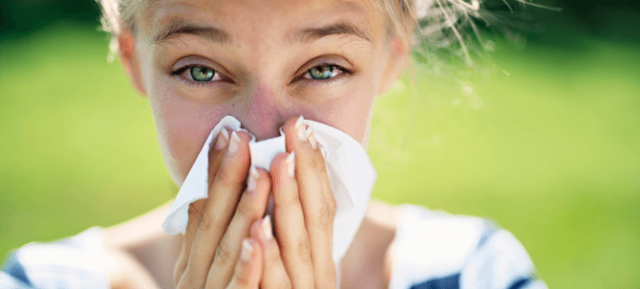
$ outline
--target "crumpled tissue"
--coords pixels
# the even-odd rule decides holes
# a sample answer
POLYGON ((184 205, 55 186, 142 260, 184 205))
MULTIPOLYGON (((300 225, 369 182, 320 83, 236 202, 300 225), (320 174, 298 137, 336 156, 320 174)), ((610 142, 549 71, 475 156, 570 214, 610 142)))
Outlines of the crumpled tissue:
MULTIPOLYGON (((317 122, 305 120, 305 122, 312 130, 325 159, 329 179, 336 204, 336 212, 334 222, 332 257, 337 265, 346 252, 365 215, 373 185, 376 178, 376 173, 362 145, 345 133, 333 127, 317 122)), ((193 202, 208 197, 208 153, 212 143, 216 138, 222 128, 234 131, 242 130, 240 121, 231 116, 225 116, 214 128, 209 135, 177 195, 167 216, 162 224, 162 228, 169 234, 177 234, 185 231, 188 221, 188 207, 193 202)), ((277 154, 285 152, 285 135, 280 127, 281 136, 256 142, 254 137, 249 143, 252 166, 268 169, 271 162, 277 154)))

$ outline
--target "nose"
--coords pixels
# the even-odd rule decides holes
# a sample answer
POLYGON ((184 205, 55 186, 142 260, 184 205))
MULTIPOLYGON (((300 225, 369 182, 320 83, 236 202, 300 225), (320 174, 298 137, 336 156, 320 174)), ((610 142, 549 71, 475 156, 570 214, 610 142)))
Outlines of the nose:
POLYGON ((245 101, 243 112, 241 112, 241 121, 244 127, 256 137, 256 141, 258 141, 279 136, 279 128, 283 125, 285 120, 282 119, 282 109, 272 89, 265 85, 259 85, 249 93, 249 95, 242 101, 245 101))

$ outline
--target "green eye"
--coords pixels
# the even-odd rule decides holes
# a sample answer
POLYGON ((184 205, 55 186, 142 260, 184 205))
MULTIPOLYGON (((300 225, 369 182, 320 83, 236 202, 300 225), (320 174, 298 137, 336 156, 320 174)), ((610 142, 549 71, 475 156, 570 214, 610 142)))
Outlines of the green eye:
POLYGON ((324 80, 328 79, 333 75, 334 67, 330 65, 324 65, 322 66, 318 66, 314 67, 308 71, 312 79, 319 80, 324 80))
POLYGON ((189 70, 191 76, 194 81, 201 82, 208 82, 212 80, 215 74, 215 71, 211 69, 204 67, 199 66, 195 67, 191 67, 189 70))

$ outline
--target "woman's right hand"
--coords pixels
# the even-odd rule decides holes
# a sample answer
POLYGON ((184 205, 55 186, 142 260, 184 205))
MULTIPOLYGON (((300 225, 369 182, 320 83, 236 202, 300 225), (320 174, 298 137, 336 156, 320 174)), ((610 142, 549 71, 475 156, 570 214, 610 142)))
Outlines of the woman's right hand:
POLYGON ((248 238, 252 222, 261 218, 264 214, 271 185, 269 174, 261 169, 250 169, 250 154, 248 144, 251 137, 248 133, 240 131, 229 134, 226 129, 222 129, 209 153, 209 195, 207 199, 196 201, 189 206, 189 219, 181 252, 174 270, 174 282, 177 288, 258 288, 262 267, 262 249, 257 240, 248 238))

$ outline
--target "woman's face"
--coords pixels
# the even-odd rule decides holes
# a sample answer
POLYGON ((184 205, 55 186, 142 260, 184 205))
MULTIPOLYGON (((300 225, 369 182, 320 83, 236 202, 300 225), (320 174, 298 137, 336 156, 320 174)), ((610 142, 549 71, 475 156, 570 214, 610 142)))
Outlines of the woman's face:
POLYGON ((254 1, 244 0, 158 0, 137 14, 134 47, 128 56, 120 38, 122 61, 134 84, 149 100, 157 128, 162 152, 173 179, 180 186, 184 180, 202 145, 214 126, 226 115, 232 115, 242 122, 243 127, 260 140, 279 136, 279 128, 287 119, 301 115, 308 119, 327 124, 345 132, 366 147, 372 106, 375 96, 384 92, 397 76, 398 49, 392 49, 380 12, 373 1, 285 0, 254 1))

